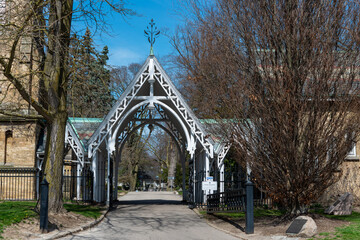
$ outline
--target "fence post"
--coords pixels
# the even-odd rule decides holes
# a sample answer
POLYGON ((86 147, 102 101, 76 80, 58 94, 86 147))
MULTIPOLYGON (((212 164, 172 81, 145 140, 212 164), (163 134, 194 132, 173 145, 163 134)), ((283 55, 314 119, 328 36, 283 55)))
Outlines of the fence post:
POLYGON ((40 231, 41 229, 43 233, 48 231, 48 193, 49 183, 47 182, 45 176, 44 179, 41 183, 41 194, 40 199, 41 197, 40 204, 40 231))
POLYGON ((253 192, 253 188, 254 184, 249 180, 248 180, 245 185, 246 187, 246 214, 245 233, 248 234, 253 234, 254 232, 254 205, 253 192))

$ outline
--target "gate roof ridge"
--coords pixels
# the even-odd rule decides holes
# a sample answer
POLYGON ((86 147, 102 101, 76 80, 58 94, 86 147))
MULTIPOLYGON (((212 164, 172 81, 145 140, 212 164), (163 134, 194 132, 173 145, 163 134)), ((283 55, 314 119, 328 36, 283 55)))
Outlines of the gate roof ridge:
MULTIPOLYGON (((145 82, 149 82, 154 80, 161 86, 161 90, 172 104, 167 106, 176 111, 176 113, 181 120, 188 128, 187 132, 191 133, 201 144, 208 153, 213 157, 213 149, 214 143, 213 139, 207 137, 207 132, 205 128, 188 105, 167 74, 158 60, 154 55, 149 55, 143 65, 128 86, 114 105, 88 141, 89 157, 92 155, 92 151, 98 147, 112 130, 122 116, 130 110, 130 104, 138 94, 140 89, 143 89, 145 82)), ((151 102, 151 95, 146 102, 151 102)), ((165 103, 157 101, 157 103, 165 104, 165 103)), ((153 97, 161 97, 160 95, 153 97)))

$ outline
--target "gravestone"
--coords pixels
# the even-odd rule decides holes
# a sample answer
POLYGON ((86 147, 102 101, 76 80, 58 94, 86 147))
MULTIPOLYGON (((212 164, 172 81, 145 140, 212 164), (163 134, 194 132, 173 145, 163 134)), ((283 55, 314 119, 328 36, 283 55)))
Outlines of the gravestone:
POLYGON ((289 227, 286 231, 286 234, 290 235, 294 235, 298 237, 310 237, 314 236, 317 232, 317 226, 315 222, 311 217, 305 216, 299 216, 291 223, 289 227))
POLYGON ((340 215, 351 215, 352 211, 352 206, 353 198, 352 194, 351 194, 347 192, 339 197, 339 199, 327 209, 324 212, 327 214, 340 215))

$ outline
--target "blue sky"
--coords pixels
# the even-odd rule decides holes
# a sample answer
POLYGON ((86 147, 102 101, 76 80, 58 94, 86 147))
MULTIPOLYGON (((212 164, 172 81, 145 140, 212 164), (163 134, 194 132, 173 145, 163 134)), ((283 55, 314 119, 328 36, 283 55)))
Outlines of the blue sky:
POLYGON ((112 36, 104 34, 94 37, 95 43, 99 49, 106 45, 109 47, 109 65, 119 65, 117 66, 127 65, 134 62, 144 62, 148 55, 149 55, 150 45, 144 35, 144 31, 153 17, 157 27, 161 32, 160 37, 156 39, 154 47, 155 56, 159 58, 174 52, 168 38, 164 34, 173 34, 177 25, 181 24, 181 17, 175 12, 179 11, 178 0, 138 0, 132 1, 128 0, 127 7, 135 11, 138 16, 132 16, 125 18, 125 19, 118 14, 113 14, 113 16, 108 16, 107 19, 111 24, 111 29, 108 29, 112 36))

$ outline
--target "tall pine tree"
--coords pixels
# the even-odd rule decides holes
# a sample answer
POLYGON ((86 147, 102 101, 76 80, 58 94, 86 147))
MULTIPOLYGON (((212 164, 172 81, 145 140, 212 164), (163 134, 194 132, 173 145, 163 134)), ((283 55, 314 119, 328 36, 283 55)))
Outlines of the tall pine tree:
POLYGON ((100 53, 95 49, 90 30, 88 28, 83 36, 80 40, 75 34, 73 37, 71 47, 71 59, 72 71, 69 84, 68 95, 68 110, 69 116, 76 117, 103 117, 110 109, 114 100, 110 90, 110 72, 107 68, 108 52, 108 48, 106 45, 100 53))

